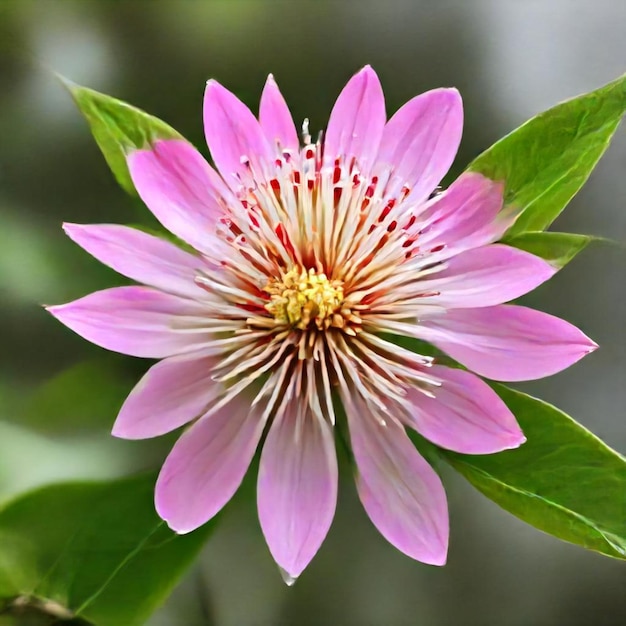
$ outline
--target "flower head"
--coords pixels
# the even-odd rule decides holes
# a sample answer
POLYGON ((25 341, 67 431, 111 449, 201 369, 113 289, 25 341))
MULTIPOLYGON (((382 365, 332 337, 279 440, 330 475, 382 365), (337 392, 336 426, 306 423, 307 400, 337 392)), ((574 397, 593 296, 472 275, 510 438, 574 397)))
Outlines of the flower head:
POLYGON ((235 96, 213 80, 207 84, 204 107, 205 135, 218 173, 184 140, 164 140, 130 154, 127 163, 138 194, 165 227, 196 250, 192 254, 152 235, 119 225, 64 226, 70 237, 102 262, 143 285, 108 289, 48 310, 65 324, 97 345, 127 354, 158 359, 128 397, 114 425, 114 435, 131 439, 153 437, 190 423, 165 461, 156 486, 156 510, 177 533, 190 532, 215 515, 236 491, 266 430, 258 478, 258 515, 272 555, 291 581, 300 574, 320 547, 334 515, 338 483, 334 436, 336 398, 344 405, 360 498, 373 523, 394 546, 415 559, 438 565, 445 563, 448 537, 447 503, 441 481, 411 443, 405 429, 414 429, 437 445, 460 453, 487 454, 519 446, 525 439, 511 412, 486 383, 469 371, 447 367, 395 344, 391 336, 402 335, 428 341, 476 374, 499 380, 525 380, 557 373, 596 346, 569 323, 525 307, 502 304, 523 295, 552 276, 554 268, 535 255, 497 243, 516 216, 502 208, 502 184, 468 172, 446 190, 432 195, 455 158, 462 132, 462 103, 456 89, 436 89, 413 98, 387 121, 381 86, 374 71, 367 66, 348 82, 333 108, 325 135, 313 143, 305 123, 302 145, 288 109, 271 75, 261 97, 259 121, 235 96))

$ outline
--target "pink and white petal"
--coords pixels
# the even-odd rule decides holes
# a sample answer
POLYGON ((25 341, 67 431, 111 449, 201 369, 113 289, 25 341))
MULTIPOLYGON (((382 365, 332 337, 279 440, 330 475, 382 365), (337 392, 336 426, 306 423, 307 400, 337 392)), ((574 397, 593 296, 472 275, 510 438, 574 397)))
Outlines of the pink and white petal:
POLYGON ((363 406, 347 405, 347 411, 352 449, 357 465, 357 487, 361 501, 369 517, 381 534, 395 547, 412 558, 433 565, 442 565, 446 562, 449 528, 446 496, 440 478, 417 451, 404 430, 394 419, 386 419, 384 424, 363 406))
POLYGON ((258 121, 247 106, 232 93, 214 80, 209 80, 205 90, 203 114, 205 137, 215 165, 228 185, 236 190, 239 185, 236 175, 247 172, 247 167, 242 160, 248 159, 259 176, 263 175, 268 164, 272 164, 275 158, 274 153, 258 121))
POLYGON ((491 306, 512 300, 529 292, 553 276, 557 269, 542 259, 527 252, 501 244, 494 244, 463 251, 447 261, 445 269, 433 275, 433 279, 428 279, 418 282, 421 293, 435 293, 418 298, 419 302, 425 304, 434 304, 450 308, 473 308, 491 306))
POLYGON ((393 168, 393 181, 389 188, 389 194, 398 193, 405 183, 411 189, 410 198, 414 202, 425 200, 441 181, 449 169, 456 155, 461 140, 463 124, 463 108, 460 94, 455 88, 430 90, 414 98, 401 107, 386 124, 380 146, 377 163, 382 169, 393 168))
POLYGON ((171 529, 180 534, 191 532, 215 516, 231 498, 240 485, 254 455, 264 427, 264 422, 260 417, 259 411, 251 410, 249 401, 238 397, 216 412, 200 419, 181 436, 166 459, 158 478, 155 491, 155 506, 160 517, 165 520, 171 529))
POLYGON ((223 206, 230 202, 231 195, 225 184, 197 150, 184 140, 162 140, 154 143, 151 149, 131 152, 126 159, 132 179, 140 197, 165 228, 200 251, 212 255, 220 241, 215 233, 219 218, 223 213, 223 206))
POLYGON ((473 374, 462 370, 434 365, 430 372, 442 382, 441 386, 433 391, 435 398, 427 396, 415 388, 408 389, 407 400, 412 404, 414 428, 422 435, 437 445, 447 449, 466 454, 488 454, 519 447, 526 440, 512 413, 496 393, 484 382, 473 374))
POLYGON ((202 258, 184 251, 173 244, 160 238, 129 227, 109 224, 97 225, 84 225, 65 223, 63 227, 67 235, 76 243, 101 262, 123 275, 136 281, 182 297, 201 298, 207 293, 194 282, 197 270, 206 264, 202 258))
POLYGON ((489 244, 499 239, 513 222, 512 216, 501 212, 503 201, 503 185, 476 173, 469 172, 463 174, 444 192, 431 202, 429 208, 416 219, 415 228, 419 233, 420 248, 425 249, 444 245, 447 249, 439 254, 438 258, 446 258, 462 250, 489 244))
POLYGON ((350 79, 340 94, 332 110, 329 120, 324 143, 324 162, 326 166, 332 167, 337 157, 349 161, 351 157, 356 157, 358 169, 364 174, 368 174, 375 160, 384 129, 386 118, 384 96, 378 77, 370 66, 366 66, 350 79))
POLYGON ((258 510, 260 523, 271 553, 275 561, 292 581, 299 576, 317 552, 327 534, 334 515, 337 497, 338 469, 332 429, 328 423, 308 412, 302 415, 286 414, 275 421, 264 444, 258 476, 258 510))
POLYGON ((269 74, 260 100, 259 119, 261 127, 271 147, 275 147, 278 143, 282 149, 287 149, 297 153, 299 149, 299 137, 290 111, 282 95, 272 74, 269 74))
POLYGON ((201 328, 204 308, 200 303, 145 287, 129 286, 98 291, 66 304, 46 307, 50 313, 69 328, 87 340, 101 347, 128 355, 149 358, 162 358, 199 349, 207 345, 209 338, 205 329, 201 328))
POLYGON ((522 306, 510 305, 500 305, 491 307, 472 309, 454 309, 441 316, 422 321, 418 326, 417 334, 423 339, 432 343, 471 370, 482 376, 500 381, 518 381, 539 379, 556 373, 568 367, 597 348, 597 344, 573 325, 557 317, 522 306))
POLYGON ((176 429, 205 413, 221 391, 221 385, 211 380, 211 372, 216 363, 216 358, 196 353, 166 358, 152 366, 135 387, 125 401, 113 426, 112 434, 123 439, 142 439, 156 437, 176 429))

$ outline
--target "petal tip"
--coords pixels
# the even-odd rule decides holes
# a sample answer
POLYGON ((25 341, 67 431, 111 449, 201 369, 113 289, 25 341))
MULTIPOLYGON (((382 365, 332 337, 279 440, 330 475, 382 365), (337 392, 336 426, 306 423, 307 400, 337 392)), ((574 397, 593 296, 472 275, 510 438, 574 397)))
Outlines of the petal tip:
POLYGON ((447 96, 451 102, 460 103, 462 102, 462 97, 460 91, 455 87, 446 87, 441 89, 441 92, 447 96))
POLYGON ((497 437, 485 442, 484 446, 476 446, 473 450, 468 450, 467 454, 480 455, 489 455, 496 454, 510 450, 514 450, 526 443, 527 439, 521 430, 508 430, 497 437))
POLYGON ((442 554, 433 556, 432 560, 427 563, 434 566, 442 567, 446 565, 447 561, 447 547, 446 549, 442 554))
POLYGON ((221 93, 227 90, 215 79, 211 78, 211 79, 207 80, 206 84, 205 93, 205 98, 211 95, 221 93))
POLYGON ((428 565, 441 567, 446 565, 448 553, 448 538, 447 535, 444 537, 439 537, 439 541, 435 545, 429 546, 430 549, 427 553, 425 550, 421 550, 419 554, 414 554, 408 553, 408 556, 428 565))
POLYGON ((79 240, 81 240, 84 236, 88 237, 89 231, 89 225, 78 224, 74 223, 65 222, 62 224, 62 228, 65 234, 73 241, 79 245, 81 245, 79 240))
POLYGON ((185 535, 191 533, 210 521, 211 517, 204 519, 199 522, 193 519, 188 519, 184 524, 182 518, 184 517, 173 502, 166 502, 166 497, 160 493, 159 484, 159 478, 155 488, 154 507, 158 515, 167 525, 172 531, 178 535, 185 535))
POLYGON ((60 319, 61 318, 60 311, 61 313, 66 305, 61 304, 59 305, 43 305, 43 308, 54 317, 58 319, 60 319))
POLYGON ((281 577, 283 581, 288 587, 292 587, 296 582, 299 576, 300 575, 292 575, 286 570, 280 566, 278 566, 281 577))
POLYGON ((435 91, 439 91, 440 97, 439 101, 442 108, 448 112, 448 114, 452 114, 456 116, 455 119, 457 124, 462 124, 463 118, 463 100, 460 91, 454 87, 447 87, 440 90, 432 90, 435 91))
POLYGON ((173 509, 172 505, 165 502, 165 498, 160 489, 160 483, 161 477, 160 475, 155 486, 154 505, 155 509, 158 515, 167 525, 173 532, 179 535, 186 534, 195 529, 185 525, 177 523, 173 518, 177 517, 173 513, 173 509))
POLYGON ((68 222, 63 222, 62 225, 62 229, 68 234, 73 231, 78 230, 84 229, 84 225, 68 222))
POLYGON ((111 430, 111 435, 119 439, 128 440, 138 440, 146 438, 134 433, 132 428, 129 428, 128 424, 121 422, 119 416, 116 421, 115 421, 111 430))
POLYGON ((379 84, 380 84, 379 78, 376 72, 370 64, 365 64, 357 74, 357 76, 363 76, 367 81, 372 80, 379 84))
POLYGON ((357 84, 361 83, 363 86, 367 86, 372 87, 372 83, 377 84, 381 90, 379 77, 376 72, 370 64, 366 64, 353 75, 348 83, 349 84, 357 84))
POLYGON ((518 448, 528 441, 522 430, 510 432, 508 439, 503 450, 512 450, 518 448))
POLYGON ((176 524, 171 520, 169 520, 160 514, 157 507, 157 512, 161 518, 165 521, 167 525, 172 531, 178 535, 183 535, 188 534, 196 530, 196 527, 189 527, 181 525, 176 524))

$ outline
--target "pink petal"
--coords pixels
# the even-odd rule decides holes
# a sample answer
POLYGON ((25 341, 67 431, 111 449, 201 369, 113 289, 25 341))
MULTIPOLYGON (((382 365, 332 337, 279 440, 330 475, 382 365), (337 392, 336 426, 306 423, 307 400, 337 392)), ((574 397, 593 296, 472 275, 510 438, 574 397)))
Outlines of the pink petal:
POLYGON ((263 132, 259 123, 247 106, 240 101, 237 97, 214 80, 209 80, 205 91, 204 104, 204 124, 205 136, 215 165, 229 186, 236 188, 238 184, 234 175, 248 171, 242 159, 248 159, 259 175, 265 171, 265 167, 274 161, 274 153, 263 132))
POLYGON ((185 141, 177 140, 156 141, 151 150, 139 150, 131 153, 126 160, 134 184, 141 198, 156 217, 168 230, 200 251, 212 254, 220 241, 215 235, 216 226, 230 193, 222 181, 196 149, 185 141))
POLYGON ((204 310, 201 304, 145 287, 129 286, 98 291, 67 304, 47 307, 48 311, 69 328, 89 341, 106 349, 134 356, 149 358, 162 358, 203 347, 209 341, 206 332, 199 327, 204 310))
POLYGON ((420 280, 419 287, 424 294, 434 292, 438 295, 421 297, 419 302, 430 303, 451 308, 470 308, 490 306, 518 298, 532 290, 550 278, 557 270, 544 260, 527 252, 511 247, 499 244, 494 244, 465 251, 447 261, 445 269, 433 275, 433 279, 420 280))
POLYGON ((292 580, 300 575, 321 546, 331 524, 336 507, 338 474, 333 432, 328 423, 307 412, 302 415, 285 415, 273 424, 263 448, 258 476, 258 509, 260 522, 273 558, 292 580))
POLYGON ((449 527, 446 498, 443 486, 437 474, 419 454, 403 429, 393 418, 386 419, 384 425, 363 407, 348 409, 347 405, 347 411, 352 447, 358 470, 357 485, 360 498, 371 520, 384 537, 399 550, 411 557, 428 564, 443 565, 446 561, 449 527))
POLYGON ((350 159, 355 156, 361 172, 367 174, 375 160, 386 120, 384 97, 380 81, 371 66, 366 66, 350 79, 340 94, 333 108, 329 119, 324 146, 324 161, 327 166, 332 166, 336 158, 350 159))
POLYGON ((101 262, 123 275, 137 281, 180 296, 193 298, 205 295, 204 290, 197 286, 194 281, 198 269, 204 265, 203 260, 158 237, 147 234, 136 229, 118 225, 82 225, 65 223, 64 230, 71 239, 101 262))
POLYGON ((439 254, 437 258, 446 258, 462 250, 486 245, 499 239, 513 222, 512 215, 501 213, 503 201, 503 185, 490 180, 479 174, 470 172, 461 175, 448 189, 435 199, 427 210, 421 214, 416 222, 416 228, 419 232, 420 247, 425 250, 437 246, 446 246, 447 250, 439 254))
POLYGON ((518 447, 526 440, 513 415, 496 393, 484 382, 476 376, 466 371, 440 366, 433 366, 428 372, 441 380, 443 385, 433 391, 435 398, 428 397, 416 389, 409 389, 407 399, 413 406, 414 427, 423 436, 441 447, 465 454, 488 454, 518 447))
POLYGON ((572 324, 553 316, 521 306, 509 305, 500 305, 486 308, 449 310, 445 315, 420 322, 423 332, 418 331, 420 337, 434 344, 465 366, 478 374, 495 380, 512 381, 533 380, 554 374, 568 367, 595 349, 597 345, 572 324))
POLYGON ((278 142, 281 148, 285 148, 295 152, 299 150, 299 137, 290 111, 271 73, 267 79, 260 101, 259 120, 262 129, 269 143, 273 147, 278 142))
POLYGON ((257 411, 251 410, 250 403, 238 398, 213 414, 202 418, 188 429, 179 439, 165 461, 158 478, 155 493, 155 504, 158 513, 174 531, 181 534, 193 531, 216 515, 235 493, 249 466, 263 431, 264 423, 257 411))
POLYGON ((385 127, 377 161, 383 167, 393 167, 395 183, 390 191, 397 191, 405 184, 411 188, 411 199, 416 202, 426 199, 444 177, 453 162, 461 141, 463 122, 463 110, 461 97, 456 89, 436 89, 422 94, 409 101, 394 114, 385 127))
POLYGON ((211 381, 211 371, 216 362, 215 358, 192 354, 167 358, 152 366, 135 387, 123 404, 112 431, 114 436, 126 439, 141 439, 159 436, 182 426, 205 412, 221 391, 221 386, 211 381))

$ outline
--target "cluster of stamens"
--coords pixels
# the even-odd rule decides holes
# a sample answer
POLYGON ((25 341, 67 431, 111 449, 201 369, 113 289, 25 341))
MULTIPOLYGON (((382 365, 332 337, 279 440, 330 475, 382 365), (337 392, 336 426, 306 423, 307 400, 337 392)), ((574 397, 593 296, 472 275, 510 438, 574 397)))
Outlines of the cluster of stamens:
POLYGON ((345 324, 345 319, 341 310, 344 299, 343 284, 340 280, 329 280, 324 273, 318 273, 313 269, 293 268, 279 278, 271 278, 263 290, 270 295, 270 302, 265 305, 265 309, 272 314, 277 322, 305 331, 313 326, 320 330, 325 330, 332 326, 342 328, 345 324))

